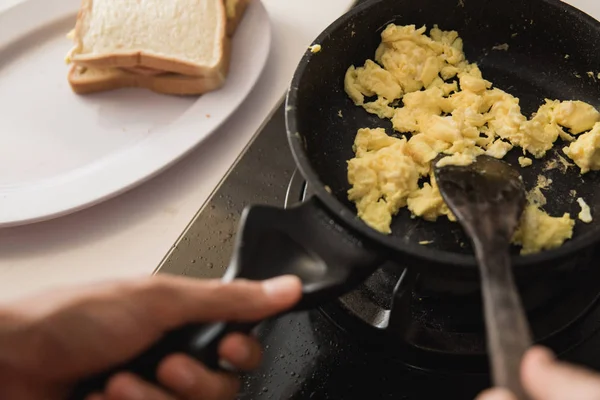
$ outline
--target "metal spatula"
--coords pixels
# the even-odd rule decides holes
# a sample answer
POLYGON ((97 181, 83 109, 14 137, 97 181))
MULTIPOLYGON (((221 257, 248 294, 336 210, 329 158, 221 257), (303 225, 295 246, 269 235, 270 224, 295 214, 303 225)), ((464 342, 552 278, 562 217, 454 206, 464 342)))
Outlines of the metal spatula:
POLYGON ((509 389, 521 400, 527 399, 520 378, 520 364, 524 354, 530 346, 532 341, 530 330, 513 278, 509 250, 511 241, 526 203, 526 191, 519 173, 507 163, 488 156, 480 156, 470 166, 449 166, 437 167, 437 162, 441 157, 434 161, 434 172, 442 197, 472 240, 480 270, 487 336, 487 345, 490 358, 493 381, 495 385, 509 389))

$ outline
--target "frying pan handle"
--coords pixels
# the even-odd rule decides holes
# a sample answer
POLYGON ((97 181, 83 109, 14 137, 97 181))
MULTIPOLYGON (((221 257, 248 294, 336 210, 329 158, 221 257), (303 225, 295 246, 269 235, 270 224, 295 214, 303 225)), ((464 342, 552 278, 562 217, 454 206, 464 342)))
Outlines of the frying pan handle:
POLYGON ((488 249, 488 257, 478 257, 481 266, 482 278, 482 288, 487 336, 487 345, 491 360, 492 375, 495 386, 507 388, 520 400, 525 400, 529 399, 523 387, 520 376, 522 358, 532 343, 532 337, 525 313, 513 279, 508 248, 502 246, 488 249))
POLYGON ((387 252, 359 238, 337 220, 322 204, 316 197, 312 197, 301 204, 287 209, 264 206, 251 206, 244 211, 233 259, 223 279, 227 280, 242 278, 252 280, 263 280, 289 274, 298 276, 302 280, 303 288, 303 297, 293 310, 306 310, 329 302, 353 289, 368 277, 382 264, 387 252))
POLYGON ((165 357, 177 353, 186 354, 200 361, 208 367, 215 370, 228 370, 229 366, 219 365, 218 347, 222 339, 230 333, 235 332, 248 334, 258 323, 237 324, 231 323, 213 323, 211 324, 195 324, 186 326, 168 333, 148 350, 136 358, 130 361, 81 382, 77 385, 69 397, 70 400, 83 400, 89 395, 96 392, 102 392, 111 377, 121 372, 133 373, 152 384, 157 382, 156 372, 159 365, 165 357))
MULTIPOLYGON (((238 278, 253 280, 263 280, 289 274, 300 276, 303 284, 303 297, 294 309, 289 311, 306 310, 330 301, 352 289, 370 275, 381 264, 384 254, 367 245, 335 221, 316 198, 312 198, 299 206, 288 209, 260 206, 252 206, 244 210, 233 256, 223 280, 228 281, 238 278)), ((118 372, 126 371, 136 374, 146 380, 155 383, 157 367, 166 356, 176 353, 187 354, 213 369, 227 369, 220 365, 217 351, 220 341, 231 332, 248 333, 262 321, 247 324, 219 323, 200 325, 189 325, 170 332, 141 355, 133 360, 82 382, 75 389, 69 399, 82 400, 89 394, 103 390, 108 380, 118 372)))

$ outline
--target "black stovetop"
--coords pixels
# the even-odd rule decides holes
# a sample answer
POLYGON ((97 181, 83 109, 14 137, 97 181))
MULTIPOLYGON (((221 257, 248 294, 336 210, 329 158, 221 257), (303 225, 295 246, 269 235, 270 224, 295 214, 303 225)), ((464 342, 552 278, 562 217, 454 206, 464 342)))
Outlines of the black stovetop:
MULTIPOLYGON (((344 322, 349 318, 338 301, 319 310, 299 313, 262 324, 256 333, 265 348, 264 362, 261 369, 244 377, 240 400, 287 399, 384 399, 388 398, 412 400, 444 399, 471 399, 488 384, 485 361, 473 372, 472 359, 467 362, 463 357, 446 358, 444 368, 421 368, 418 362, 406 362, 408 355, 385 346, 370 346, 366 338, 344 322)), ((270 121, 258 135, 207 203, 201 209, 159 269, 159 273, 177 274, 202 278, 221 276, 228 264, 240 213, 247 204, 289 205, 301 200, 297 183, 289 185, 296 168, 287 145, 282 105, 270 121)), ((568 328, 562 340, 577 346, 573 348, 558 341, 548 343, 551 347, 557 343, 562 358, 600 370, 600 303, 588 310, 586 316, 568 328)), ((422 361, 421 353, 416 353, 416 361, 422 361)), ((297 174, 293 181, 302 183, 297 174)))

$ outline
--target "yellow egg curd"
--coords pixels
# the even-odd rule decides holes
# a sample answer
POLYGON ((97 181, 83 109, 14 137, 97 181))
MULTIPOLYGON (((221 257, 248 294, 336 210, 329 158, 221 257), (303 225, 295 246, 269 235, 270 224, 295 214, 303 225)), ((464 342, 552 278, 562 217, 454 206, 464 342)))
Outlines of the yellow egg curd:
MULTIPOLYGON (((389 25, 381 34, 382 41, 375 53, 374 60, 367 60, 363 66, 348 68, 344 81, 345 91, 355 104, 383 119, 389 119, 399 136, 389 136, 383 128, 363 128, 358 131, 353 148, 355 157, 348 161, 349 199, 356 204, 358 215, 366 224, 383 233, 390 234, 392 217, 406 206, 414 216, 433 222, 442 215, 455 220, 440 194, 432 174, 431 161, 440 154, 446 155, 437 165, 469 165, 478 156, 484 154, 501 159, 514 147, 520 147, 524 153, 519 162, 523 168, 532 164, 532 158, 541 159, 559 138, 570 143, 563 151, 584 172, 600 169, 600 113, 592 106, 580 101, 547 100, 530 119, 521 112, 519 99, 493 86, 491 81, 485 80, 477 65, 466 60, 462 40, 456 31, 442 31, 436 26, 426 35, 426 27, 389 25)), ((522 253, 527 254, 557 247, 572 237, 574 222, 568 214, 554 218, 540 208, 544 205, 532 201, 524 212, 514 243, 522 246, 522 253)))

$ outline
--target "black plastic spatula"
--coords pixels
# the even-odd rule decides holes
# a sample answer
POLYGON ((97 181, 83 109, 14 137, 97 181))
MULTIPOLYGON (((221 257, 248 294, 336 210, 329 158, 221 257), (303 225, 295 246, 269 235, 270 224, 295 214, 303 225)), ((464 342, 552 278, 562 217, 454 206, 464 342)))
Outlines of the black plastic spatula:
POLYGON ((513 279, 509 252, 511 239, 517 227, 526 203, 526 192, 520 174, 507 163, 488 156, 479 156, 473 164, 466 166, 437 166, 440 156, 434 162, 434 174, 442 196, 449 207, 472 240, 480 270, 487 336, 487 345, 490 358, 493 381, 495 385, 509 389, 521 400, 527 399, 520 378, 520 365, 523 356, 532 343, 530 329, 513 279))

